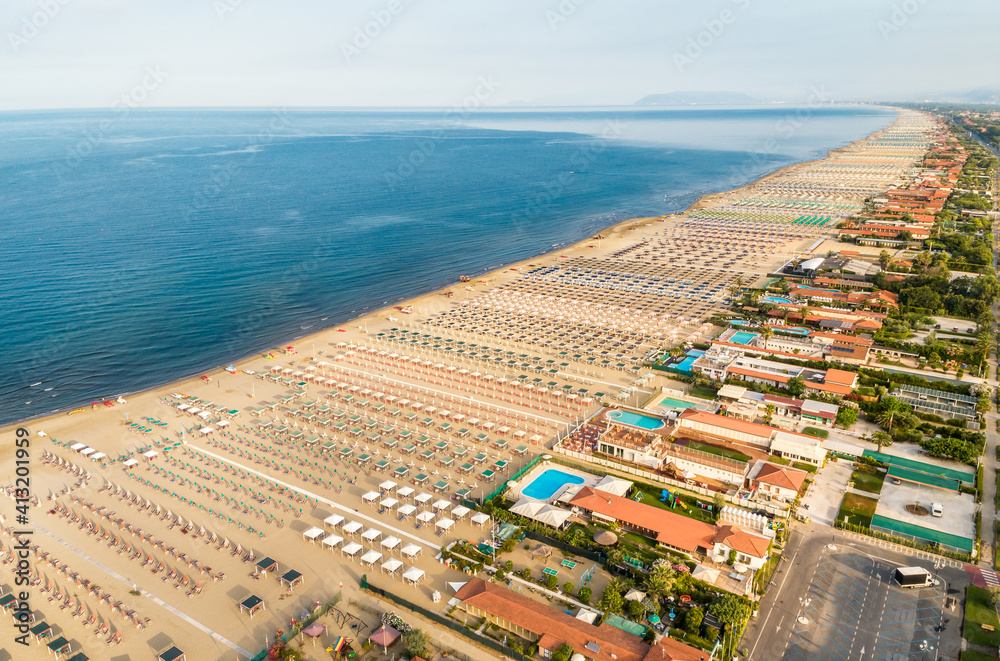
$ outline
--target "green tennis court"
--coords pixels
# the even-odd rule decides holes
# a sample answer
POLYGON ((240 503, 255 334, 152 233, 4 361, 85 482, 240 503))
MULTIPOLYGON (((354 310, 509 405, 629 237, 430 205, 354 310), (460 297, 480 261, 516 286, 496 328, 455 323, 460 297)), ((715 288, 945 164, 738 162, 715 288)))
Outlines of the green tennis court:
POLYGON ((865 450, 862 456, 871 457, 883 463, 933 475, 950 478, 970 485, 974 484, 975 478, 974 473, 969 473, 953 469, 938 466, 923 462, 869 450, 865 450))
POLYGON ((973 546, 973 540, 955 535, 892 519, 879 515, 875 515, 872 521, 871 528, 897 535, 910 538, 922 543, 936 543, 945 548, 971 553, 973 546))

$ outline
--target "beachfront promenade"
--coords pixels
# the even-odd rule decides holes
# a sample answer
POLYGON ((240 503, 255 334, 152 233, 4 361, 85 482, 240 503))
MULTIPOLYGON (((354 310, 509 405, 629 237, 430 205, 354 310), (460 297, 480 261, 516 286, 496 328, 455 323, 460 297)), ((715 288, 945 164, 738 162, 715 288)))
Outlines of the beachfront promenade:
MULTIPOLYGON (((244 361, 233 374, 222 370, 131 397, 126 404, 31 421, 35 505, 30 515, 47 534, 35 534, 34 609, 91 659, 123 655, 143 659, 173 643, 193 658, 225 658, 262 649, 265 639, 341 589, 356 586, 361 575, 437 612, 447 608, 431 599, 436 590, 448 600, 467 575, 436 560, 438 551, 454 539, 485 540, 493 523, 470 508, 608 401, 621 401, 647 372, 642 362, 658 350, 709 339, 720 331, 707 320, 726 307, 739 286, 761 285, 789 259, 824 255, 838 220, 858 210, 869 195, 905 181, 910 168, 923 155, 933 123, 922 115, 904 110, 895 125, 817 162, 791 167, 744 188, 708 197, 684 215, 624 222, 587 241, 424 296, 244 361), (238 605, 253 594, 267 605, 251 619, 238 605)), ((32 645, 21 659, 45 658, 45 646, 32 645)), ((15 536, 8 525, 0 541, 9 556, 15 536)), ((669 382, 658 375, 645 380, 641 392, 669 382)), ((598 595, 608 577, 595 571, 594 593, 598 595)), ((12 522, 13 501, 4 500, 2 515, 12 522)), ((360 631, 330 631, 329 635, 361 636, 360 631)))

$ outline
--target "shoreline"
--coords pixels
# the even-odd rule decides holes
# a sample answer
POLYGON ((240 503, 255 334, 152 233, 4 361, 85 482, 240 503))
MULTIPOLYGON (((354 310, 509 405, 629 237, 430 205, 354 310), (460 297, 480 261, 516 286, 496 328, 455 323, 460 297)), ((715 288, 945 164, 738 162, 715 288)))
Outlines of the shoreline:
MULTIPOLYGON (((270 342, 262 348, 249 349, 246 353, 223 364, 203 368, 186 375, 174 378, 134 391, 127 391, 99 396, 90 401, 114 400, 119 397, 129 399, 165 389, 180 389, 186 384, 199 384, 201 375, 206 375, 214 379, 227 372, 225 367, 231 364, 240 372, 252 361, 273 350, 277 351, 293 342, 297 348, 316 343, 321 337, 334 332, 346 331, 348 327, 386 319, 385 314, 390 319, 398 307, 416 307, 419 302, 425 302, 483 279, 495 281, 505 274, 518 271, 536 261, 550 259, 562 252, 577 252, 587 249, 587 244, 598 240, 595 236, 602 236, 604 240, 624 237, 625 232, 636 227, 680 216, 706 207, 718 199, 755 186, 803 167, 830 159, 833 155, 847 150, 894 125, 901 118, 898 109, 888 108, 896 112, 895 118, 886 126, 843 146, 827 150, 825 156, 780 167, 738 187, 702 194, 684 210, 665 215, 630 218, 597 230, 597 234, 574 242, 569 242, 553 250, 543 252, 478 273, 469 273, 470 282, 455 281, 442 287, 413 295, 381 307, 370 306, 361 314, 300 336, 290 336, 270 342)), ((66 415, 81 409, 81 415, 91 411, 90 404, 76 404, 24 418, 0 426, 0 433, 10 432, 26 425, 66 415)), ((401 315, 396 321, 406 322, 405 315, 401 315)))

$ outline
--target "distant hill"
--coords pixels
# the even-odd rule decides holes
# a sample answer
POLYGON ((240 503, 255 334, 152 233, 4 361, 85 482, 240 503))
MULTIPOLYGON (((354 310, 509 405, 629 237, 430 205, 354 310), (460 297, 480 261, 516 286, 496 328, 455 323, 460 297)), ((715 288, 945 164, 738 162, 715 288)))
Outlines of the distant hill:
POLYGON ((684 92, 675 92, 648 95, 636 101, 634 105, 647 106, 712 105, 734 105, 759 103, 757 99, 741 93, 714 91, 688 91, 684 92))

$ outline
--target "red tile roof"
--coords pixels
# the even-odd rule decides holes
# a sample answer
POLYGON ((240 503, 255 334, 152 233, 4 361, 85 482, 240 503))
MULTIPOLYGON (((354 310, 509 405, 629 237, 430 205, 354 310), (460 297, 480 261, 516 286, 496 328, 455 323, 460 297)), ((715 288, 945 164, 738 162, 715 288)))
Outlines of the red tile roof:
POLYGON ((653 645, 643 661, 708 661, 710 656, 708 652, 703 651, 687 645, 664 635, 657 644, 653 645))
POLYGON ((719 526, 713 542, 721 543, 733 550, 758 558, 766 558, 770 544, 770 540, 743 530, 735 526, 727 524, 719 526))
POLYGON ((808 472, 797 469, 766 462, 755 479, 759 482, 776 486, 796 491, 800 491, 804 483, 808 476, 808 472))
POLYGON ((593 625, 499 585, 473 578, 464 585, 455 596, 462 602, 540 636, 544 634, 548 643, 567 643, 576 650, 598 661, 643 661, 651 647, 638 637, 607 624, 593 625), (596 652, 586 648, 589 642, 600 647, 596 652))
POLYGON ((713 525, 662 509, 608 493, 597 491, 590 487, 585 487, 570 501, 570 505, 652 531, 656 534, 656 541, 692 553, 712 547, 715 529, 713 525))
POLYGON ((769 438, 775 429, 770 426, 746 422, 692 409, 688 409, 678 416, 678 420, 698 422, 760 437, 769 438))
POLYGON ((827 369, 824 381, 825 384, 835 384, 851 386, 853 387, 856 381, 858 376, 856 373, 837 369, 827 369))
POLYGON ((728 367, 727 372, 731 374, 736 374, 744 376, 749 376, 755 378, 764 379, 782 384, 789 382, 789 377, 777 374, 738 367, 728 367))

